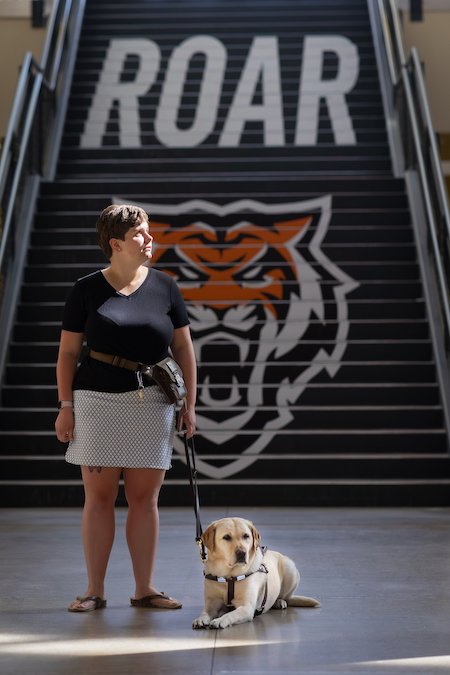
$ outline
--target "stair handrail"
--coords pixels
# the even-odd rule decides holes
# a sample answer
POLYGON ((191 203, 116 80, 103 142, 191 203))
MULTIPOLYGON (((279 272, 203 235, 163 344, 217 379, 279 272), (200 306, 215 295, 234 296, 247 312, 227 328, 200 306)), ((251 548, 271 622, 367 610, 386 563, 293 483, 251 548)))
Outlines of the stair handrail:
POLYGON ((72 0, 55 0, 47 25, 41 62, 38 65, 31 52, 25 54, 14 99, 6 135, 3 143, 0 159, 0 205, 5 195, 7 201, 6 213, 2 226, 0 246, 0 275, 3 269, 3 263, 7 247, 12 217, 26 154, 40 94, 43 87, 52 92, 55 90, 72 2, 72 0), (21 111, 26 111, 19 148, 15 147, 21 121, 21 111), (30 80, 35 80, 30 95, 27 89, 30 80), (61 20, 57 22, 62 4, 63 8, 61 20), (51 74, 50 78, 45 77, 50 65, 51 74), (9 182, 10 186, 9 194, 5 194, 9 182), (9 173, 13 168, 13 176, 9 173), (56 45, 52 51, 52 44, 56 45))
POLYGON ((417 168, 419 177, 427 225, 427 235, 439 300, 445 347, 448 355, 450 348, 450 211, 437 142, 430 111, 422 67, 416 46, 412 48, 409 57, 405 57, 399 13, 395 0, 377 0, 389 72, 401 129, 406 168, 417 168))
POLYGON ((3 373, 9 339, 25 257, 23 251, 28 245, 28 239, 40 182, 43 178, 50 179, 56 162, 55 148, 59 143, 72 75, 76 49, 86 0, 54 0, 51 12, 47 22, 41 59, 38 64, 30 51, 25 54, 18 80, 6 134, 2 145, 0 159, 0 378, 3 373))

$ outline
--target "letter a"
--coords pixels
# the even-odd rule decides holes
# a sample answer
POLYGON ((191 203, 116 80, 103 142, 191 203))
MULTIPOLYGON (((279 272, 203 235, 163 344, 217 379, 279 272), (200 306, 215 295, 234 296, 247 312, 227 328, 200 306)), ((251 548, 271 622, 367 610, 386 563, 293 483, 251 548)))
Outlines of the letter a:
POLYGON ((159 70, 160 52, 156 43, 148 39, 139 39, 117 39, 111 40, 87 120, 80 144, 82 148, 92 148, 101 147, 102 141, 110 110, 115 99, 119 101, 119 135, 121 147, 141 147, 138 97, 144 95, 152 85, 159 70), (137 55, 139 59, 139 69, 134 80, 130 82, 120 82, 126 56, 137 55))
POLYGON ((345 98, 345 94, 352 90, 356 83, 359 72, 359 58, 356 45, 348 39, 342 36, 307 36, 304 41, 301 78, 296 132, 295 145, 311 146, 316 144, 318 132, 320 101, 321 97, 326 100, 336 143, 338 145, 356 145, 356 138, 345 98), (335 52, 340 62, 336 79, 322 80, 322 70, 323 56, 324 52, 335 52))

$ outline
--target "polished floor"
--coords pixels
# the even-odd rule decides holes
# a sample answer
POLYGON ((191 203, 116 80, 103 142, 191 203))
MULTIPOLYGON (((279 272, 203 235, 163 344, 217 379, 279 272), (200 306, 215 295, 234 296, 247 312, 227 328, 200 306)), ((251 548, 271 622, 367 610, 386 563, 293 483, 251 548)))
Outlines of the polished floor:
POLYGON ((193 631, 190 623, 201 613, 203 593, 202 565, 194 539, 194 515, 190 509, 167 508, 161 510, 161 529, 156 579, 158 587, 183 601, 183 609, 175 611, 132 609, 128 597, 133 593, 132 574, 124 537, 125 509, 117 509, 117 531, 106 582, 107 609, 85 614, 68 613, 67 606, 85 587, 84 560, 80 537, 80 509, 0 509, 0 674, 64 675, 77 673, 103 675, 179 674, 208 675, 339 673, 397 675, 450 673, 450 509, 244 508, 240 509, 204 508, 201 513, 204 529, 213 519, 232 514, 250 518, 261 532, 263 543, 294 558, 301 572, 300 593, 318 598, 322 604, 321 608, 272 611, 250 623, 219 631, 193 631))

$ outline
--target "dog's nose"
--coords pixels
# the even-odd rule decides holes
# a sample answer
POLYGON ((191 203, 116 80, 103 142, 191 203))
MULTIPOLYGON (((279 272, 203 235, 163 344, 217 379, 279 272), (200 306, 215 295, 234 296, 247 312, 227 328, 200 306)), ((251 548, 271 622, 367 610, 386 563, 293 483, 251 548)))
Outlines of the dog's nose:
POLYGON ((245 562, 246 558, 246 553, 245 549, 241 548, 237 548, 235 552, 237 562, 245 562))

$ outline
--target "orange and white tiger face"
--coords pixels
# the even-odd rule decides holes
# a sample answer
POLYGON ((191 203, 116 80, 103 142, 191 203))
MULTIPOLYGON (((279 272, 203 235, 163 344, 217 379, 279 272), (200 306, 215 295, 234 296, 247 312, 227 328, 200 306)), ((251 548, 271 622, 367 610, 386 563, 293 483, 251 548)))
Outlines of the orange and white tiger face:
POLYGON ((242 200, 222 206, 201 200, 193 200, 177 206, 138 203, 150 214, 150 225, 154 240, 153 266, 173 276, 181 290, 187 306, 198 364, 198 386, 197 433, 199 449, 203 438, 209 452, 219 446, 240 454, 240 458, 219 467, 199 459, 197 468, 208 476, 222 478, 235 474, 253 462, 256 455, 269 445, 276 432, 292 422, 291 406, 297 403, 307 383, 324 368, 332 378, 339 368, 348 329, 347 310, 345 296, 358 285, 325 255, 321 246, 327 232, 331 211, 331 197, 285 204, 265 204, 251 200, 242 200))
POLYGON ((190 305, 213 305, 216 311, 262 301, 277 318, 277 310, 269 301, 284 299, 286 281, 296 282, 295 267, 285 242, 298 238, 311 219, 307 217, 294 220, 275 222, 268 228, 255 223, 241 220, 215 228, 210 224, 197 220, 180 229, 173 229, 170 224, 151 221, 150 226, 157 240, 153 263, 173 276, 182 290, 185 301, 190 305), (174 251, 178 256, 178 265, 174 268, 164 266, 164 261, 168 262, 174 251), (275 264, 277 256, 281 265, 275 264), (166 248, 171 250, 167 255, 166 248))

